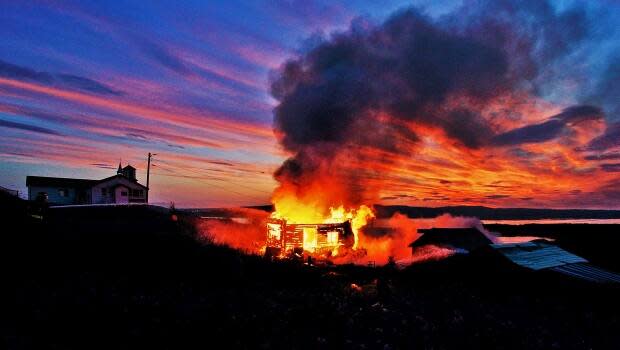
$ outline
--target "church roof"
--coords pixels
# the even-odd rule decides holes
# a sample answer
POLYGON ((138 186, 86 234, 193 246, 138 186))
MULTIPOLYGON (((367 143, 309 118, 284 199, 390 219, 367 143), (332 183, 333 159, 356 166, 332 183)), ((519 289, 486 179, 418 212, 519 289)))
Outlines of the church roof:
POLYGON ((145 189, 147 189, 147 187, 139 183, 135 180, 128 178, 124 175, 122 174, 118 174, 100 180, 96 180, 96 184, 97 184, 109 181, 119 177, 122 178, 123 178, 129 181, 133 184, 135 184, 145 189))

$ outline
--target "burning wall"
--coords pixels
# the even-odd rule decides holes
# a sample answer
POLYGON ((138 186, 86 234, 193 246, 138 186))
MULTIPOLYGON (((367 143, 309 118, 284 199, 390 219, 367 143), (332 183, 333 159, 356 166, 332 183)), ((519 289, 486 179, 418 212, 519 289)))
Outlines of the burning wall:
POLYGON ((286 220, 270 220, 267 224, 267 234, 266 255, 271 256, 284 256, 292 254, 296 254, 300 255, 306 252, 310 254, 331 258, 342 254, 344 249, 349 249, 354 247, 355 241, 350 221, 341 222, 343 223, 295 224, 287 223, 286 220))

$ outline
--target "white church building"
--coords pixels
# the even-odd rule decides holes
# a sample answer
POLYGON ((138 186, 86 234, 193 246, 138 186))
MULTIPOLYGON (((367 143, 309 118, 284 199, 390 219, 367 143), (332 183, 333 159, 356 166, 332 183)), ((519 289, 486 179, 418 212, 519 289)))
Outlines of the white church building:
POLYGON ((26 183, 28 190, 28 200, 34 200, 39 196, 46 196, 48 201, 52 205, 98 204, 106 204, 117 203, 121 204, 130 203, 146 203, 148 188, 137 181, 136 176, 136 169, 130 165, 122 167, 120 163, 116 175, 99 180, 32 176, 27 176, 26 183))

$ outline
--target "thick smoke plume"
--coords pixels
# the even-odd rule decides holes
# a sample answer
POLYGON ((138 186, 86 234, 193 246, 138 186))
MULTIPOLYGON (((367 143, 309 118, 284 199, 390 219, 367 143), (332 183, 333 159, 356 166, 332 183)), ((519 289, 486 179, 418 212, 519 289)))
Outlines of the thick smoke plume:
POLYGON ((293 193, 303 200, 307 192, 322 186, 332 205, 355 205, 376 200, 394 168, 404 159, 415 157, 416 149, 428 132, 464 149, 473 150, 547 141, 571 132, 571 126, 580 120, 603 119, 602 110, 588 105, 570 107, 548 121, 511 130, 504 121, 514 117, 513 102, 517 100, 523 105, 544 94, 550 83, 548 67, 556 67, 564 56, 588 36, 586 11, 576 8, 557 11, 545 1, 482 1, 466 3, 462 9, 438 19, 429 18, 414 8, 398 12, 378 26, 361 19, 354 20, 349 29, 322 40, 307 52, 284 63, 272 76, 271 92, 279 102, 274 112, 274 127, 282 147, 293 155, 274 173, 281 186, 277 193, 293 193))

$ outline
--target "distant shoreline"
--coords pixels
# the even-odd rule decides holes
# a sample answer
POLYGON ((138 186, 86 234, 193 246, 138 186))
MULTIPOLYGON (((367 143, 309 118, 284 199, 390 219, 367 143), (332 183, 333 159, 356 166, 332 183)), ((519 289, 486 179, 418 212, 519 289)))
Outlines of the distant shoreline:
MULTIPOLYGON (((449 214, 453 216, 472 217, 476 217, 483 221, 508 220, 570 220, 574 221, 579 220, 620 220, 620 210, 590 209, 548 209, 526 208, 493 208, 481 206, 457 206, 435 207, 418 207, 402 205, 373 205, 377 218, 388 218, 392 216, 396 213, 400 213, 413 219, 420 218, 433 218, 445 214, 449 214)), ((200 215, 207 216, 213 215, 213 213, 222 214, 233 208, 196 208, 192 209, 188 208, 182 210, 200 215)), ((270 212, 273 211, 273 207, 270 205, 247 207, 245 208, 254 209, 270 212)))

